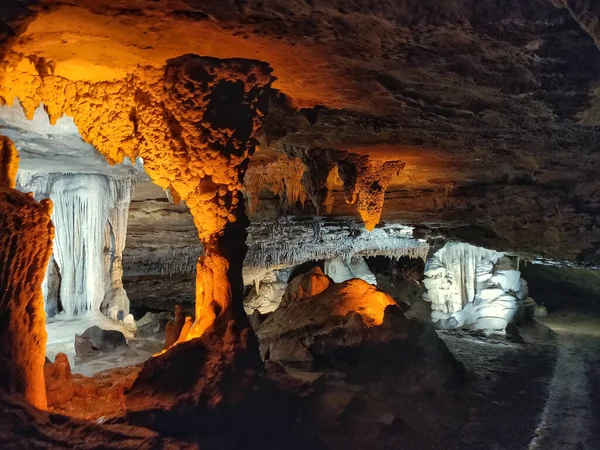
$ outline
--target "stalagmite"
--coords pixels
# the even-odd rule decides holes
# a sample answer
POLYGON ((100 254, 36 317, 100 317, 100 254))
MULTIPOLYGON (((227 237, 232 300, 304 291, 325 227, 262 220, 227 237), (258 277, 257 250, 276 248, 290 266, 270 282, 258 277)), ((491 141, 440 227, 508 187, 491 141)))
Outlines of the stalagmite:
POLYGON ((0 136, 0 187, 10 188, 13 189, 16 187, 17 171, 19 160, 18 153, 13 143, 7 138, 3 136, 0 136))
POLYGON ((43 367, 45 360, 45 346, 46 342, 45 317, 41 286, 51 250, 54 231, 50 218, 52 203, 47 200, 36 202, 32 197, 14 190, 17 159, 13 146, 3 138, 0 152, 0 389, 12 393, 23 395, 28 402, 41 409, 47 407, 43 367))
POLYGON ((130 301, 123 286, 123 254, 127 232, 128 213, 132 195, 132 179, 126 178, 115 183, 115 202, 113 208, 109 211, 107 223, 105 230, 105 278, 106 288, 102 306, 107 316, 115 319, 122 315, 124 317, 129 314, 130 301))

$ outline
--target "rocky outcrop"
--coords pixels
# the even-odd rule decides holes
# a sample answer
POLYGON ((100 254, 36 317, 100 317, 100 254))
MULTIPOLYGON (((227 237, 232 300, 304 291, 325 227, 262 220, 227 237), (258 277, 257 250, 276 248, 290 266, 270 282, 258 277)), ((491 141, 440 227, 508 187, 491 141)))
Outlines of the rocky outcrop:
POLYGON ((363 280, 355 279, 336 285, 317 267, 309 272, 293 279, 290 283, 279 308, 262 323, 256 331, 260 342, 262 355, 266 357, 273 352, 273 358, 279 361, 294 362, 294 358, 299 358, 297 362, 307 362, 312 352, 328 351, 340 347, 357 345, 362 339, 362 335, 371 327, 381 325, 386 307, 396 304, 391 298, 363 280))
POLYGON ((244 299, 244 308, 247 315, 252 315, 255 310, 262 314, 267 314, 277 309, 287 288, 287 284, 278 280, 275 273, 272 271, 266 274, 261 280, 256 280, 250 291, 244 299))

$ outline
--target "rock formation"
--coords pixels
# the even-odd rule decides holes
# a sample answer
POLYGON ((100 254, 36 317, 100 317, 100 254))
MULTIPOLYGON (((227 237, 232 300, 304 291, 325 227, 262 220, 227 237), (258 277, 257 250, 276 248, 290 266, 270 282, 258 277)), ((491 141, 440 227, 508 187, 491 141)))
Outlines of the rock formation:
POLYGON ((16 183, 16 165, 18 161, 14 148, 10 142, 3 138, 0 147, 2 165, 0 169, 0 261, 2 265, 0 277, 0 389, 6 392, 21 394, 30 403, 40 409, 47 408, 43 369, 46 339, 44 306, 41 287, 49 258, 51 253, 54 230, 50 218, 52 203, 47 200, 36 202, 32 197, 14 190, 16 183))
POLYGON ((426 264, 424 284, 426 288, 424 300, 431 302, 432 320, 441 328, 471 327, 477 329, 503 331, 513 320, 519 309, 525 307, 524 303, 528 297, 527 283, 521 279, 516 260, 498 252, 461 243, 447 243, 442 249, 438 250, 426 264))
POLYGON ((339 258, 325 261, 325 274, 329 276, 334 282, 339 283, 352 279, 357 278, 361 279, 372 285, 377 285, 377 281, 375 275, 370 270, 368 266, 362 257, 358 256, 359 257, 354 257, 349 261, 345 261, 339 258))

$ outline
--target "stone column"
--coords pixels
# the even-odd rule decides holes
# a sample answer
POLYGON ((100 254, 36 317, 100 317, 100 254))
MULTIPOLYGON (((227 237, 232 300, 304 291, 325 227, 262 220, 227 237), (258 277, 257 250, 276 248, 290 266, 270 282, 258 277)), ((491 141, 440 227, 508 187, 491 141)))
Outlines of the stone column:
POLYGON ((52 203, 48 200, 37 202, 29 195, 14 190, 17 160, 15 148, 9 140, 2 138, 0 142, 0 342, 0 389, 6 392, 23 395, 28 402, 40 409, 47 408, 43 367, 45 360, 46 335, 44 304, 41 286, 52 249, 52 242, 54 231, 50 218, 52 203))

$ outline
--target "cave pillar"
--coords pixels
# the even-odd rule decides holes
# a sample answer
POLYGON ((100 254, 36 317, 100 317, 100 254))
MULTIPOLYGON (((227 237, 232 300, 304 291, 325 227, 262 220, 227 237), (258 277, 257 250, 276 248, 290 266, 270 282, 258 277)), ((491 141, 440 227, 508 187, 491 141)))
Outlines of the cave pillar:
POLYGON ((203 240, 204 254, 199 257, 197 264, 196 289, 196 320, 190 332, 189 338, 202 336, 209 327, 224 328, 230 320, 244 323, 248 321, 243 308, 243 287, 242 268, 247 249, 246 243, 248 220, 244 210, 242 194, 238 190, 236 205, 232 207, 233 213, 229 221, 220 232, 208 239, 203 240))
POLYGON ((41 288, 49 258, 51 254, 54 229, 50 219, 52 204, 48 199, 38 203, 29 195, 14 190, 18 159, 15 148, 9 140, 0 137, 0 389, 5 392, 22 395, 28 402, 40 409, 47 409, 44 375, 45 349, 47 337, 45 326, 44 302, 41 288))

